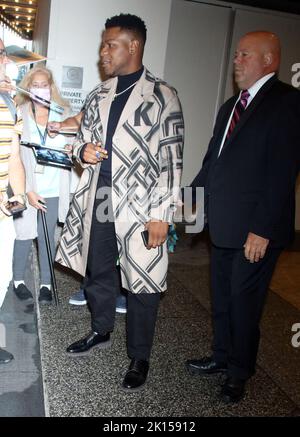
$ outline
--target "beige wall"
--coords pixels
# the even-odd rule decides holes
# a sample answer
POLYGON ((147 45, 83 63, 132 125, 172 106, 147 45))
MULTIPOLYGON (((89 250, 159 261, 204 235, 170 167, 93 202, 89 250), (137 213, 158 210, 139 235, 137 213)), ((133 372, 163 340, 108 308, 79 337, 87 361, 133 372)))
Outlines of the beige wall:
POLYGON ((35 52, 44 56, 47 56, 48 47, 49 25, 50 12, 51 4, 51 0, 39 0, 38 5, 38 10, 36 20, 34 33, 33 40, 33 49, 35 52))
POLYGON ((84 68, 83 88, 89 92, 99 81, 97 63, 99 59, 99 50, 102 31, 107 18, 120 13, 133 13, 142 17, 146 22, 149 37, 145 49, 144 62, 151 71, 158 76, 162 76, 164 68, 171 4, 171 0, 63 0, 51 0, 51 8, 50 27, 48 53, 48 64, 55 73, 58 84, 60 85, 62 74, 62 66, 76 66, 84 68))
POLYGON ((224 67, 227 63, 228 44, 230 43, 230 34, 231 12, 229 8, 191 2, 184 2, 180 0, 174 0, 172 6, 165 69, 165 78, 177 89, 183 108, 185 123, 185 131, 184 164, 182 185, 188 184, 198 172, 201 166, 212 132, 215 117, 219 104, 219 97, 224 81, 224 67))

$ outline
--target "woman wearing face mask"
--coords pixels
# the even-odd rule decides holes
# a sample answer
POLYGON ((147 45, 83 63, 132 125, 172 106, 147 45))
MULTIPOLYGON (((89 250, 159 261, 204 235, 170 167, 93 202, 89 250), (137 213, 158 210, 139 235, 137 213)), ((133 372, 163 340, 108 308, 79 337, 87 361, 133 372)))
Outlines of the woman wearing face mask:
MULTIPOLYGON (((51 279, 41 215, 38 210, 46 212, 46 218, 53 258, 55 253, 55 242, 54 237, 57 221, 64 222, 69 204, 70 171, 57 167, 37 164, 32 148, 21 146, 21 154, 26 173, 26 190, 29 203, 28 209, 18 218, 14 220, 17 235, 15 243, 13 268, 14 280, 14 291, 21 300, 32 299, 32 292, 25 286, 24 278, 28 259, 33 239, 37 237, 40 272, 40 284, 39 303, 48 303, 52 301, 51 279)), ((19 86, 24 89, 29 91, 42 99, 54 101, 65 108, 65 113, 61 115, 23 94, 17 94, 16 99, 17 105, 20 109, 23 120, 23 132, 21 141, 35 143, 49 148, 64 149, 66 145, 66 138, 60 135, 53 138, 48 137, 46 126, 49 121, 61 121, 69 115, 67 102, 62 99, 54 82, 51 71, 47 68, 35 67, 26 74, 19 86)))

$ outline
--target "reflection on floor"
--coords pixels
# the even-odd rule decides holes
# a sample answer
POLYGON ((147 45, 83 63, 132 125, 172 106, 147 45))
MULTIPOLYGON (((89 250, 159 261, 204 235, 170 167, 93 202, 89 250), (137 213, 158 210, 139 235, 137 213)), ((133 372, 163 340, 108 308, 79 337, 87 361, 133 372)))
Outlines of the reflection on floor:
POLYGON ((276 292, 279 295, 285 300, 300 310, 300 252, 284 251, 281 255, 278 261, 272 280, 270 287, 272 291, 276 292))
MULTIPOLYGON (((0 335, 0 346, 4 347, 14 355, 14 360, 7 364, 0 365, 0 417, 42 417, 45 415, 44 406, 43 389, 40 356, 40 347, 37 330, 36 309, 32 301, 20 301, 13 291, 11 284, 0 312, 0 334, 5 334, 3 337, 0 335)), ((33 268, 28 268, 25 280, 28 287, 34 291, 34 278, 32 275, 33 268)), ((28 265, 32 264, 32 259, 30 259, 28 265)))

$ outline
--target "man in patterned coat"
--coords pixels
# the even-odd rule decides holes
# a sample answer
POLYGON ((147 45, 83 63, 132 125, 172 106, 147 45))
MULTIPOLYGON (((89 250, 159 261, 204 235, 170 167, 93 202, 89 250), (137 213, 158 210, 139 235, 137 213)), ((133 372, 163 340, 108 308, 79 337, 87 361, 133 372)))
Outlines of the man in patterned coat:
POLYGON ((92 331, 85 337, 69 346, 66 350, 70 356, 78 356, 89 353, 93 347, 106 348, 110 343, 110 334, 114 326, 116 295, 119 289, 119 276, 115 259, 120 258, 121 285, 128 290, 127 341, 128 355, 132 361, 121 385, 125 391, 137 391, 146 383, 160 295, 167 287, 166 281, 168 262, 166 240, 169 226, 176 208, 182 169, 183 141, 183 120, 181 106, 175 90, 161 80, 154 77, 142 64, 146 32, 145 24, 140 18, 129 14, 121 14, 106 21, 100 52, 100 64, 108 80, 97 86, 88 97, 84 115, 74 153, 84 169, 78 188, 74 196, 63 232, 56 261, 88 277, 86 292, 91 312, 92 331), (141 233, 145 230, 149 231, 148 245, 144 245, 141 233))

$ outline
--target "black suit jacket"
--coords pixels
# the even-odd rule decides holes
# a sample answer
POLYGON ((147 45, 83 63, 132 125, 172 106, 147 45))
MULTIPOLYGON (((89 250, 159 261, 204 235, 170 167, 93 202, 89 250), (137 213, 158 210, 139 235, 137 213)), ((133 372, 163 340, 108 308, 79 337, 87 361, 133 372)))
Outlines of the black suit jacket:
POLYGON ((300 91, 280 81, 273 75, 262 87, 244 112, 230 137, 224 145, 220 156, 218 157, 220 146, 227 123, 238 95, 233 97, 220 108, 210 143, 200 171, 192 183, 193 187, 201 186, 205 188, 206 210, 211 240, 217 247, 242 248, 250 231, 270 240, 271 246, 282 247, 293 241, 295 212, 295 184, 300 165, 300 91))

